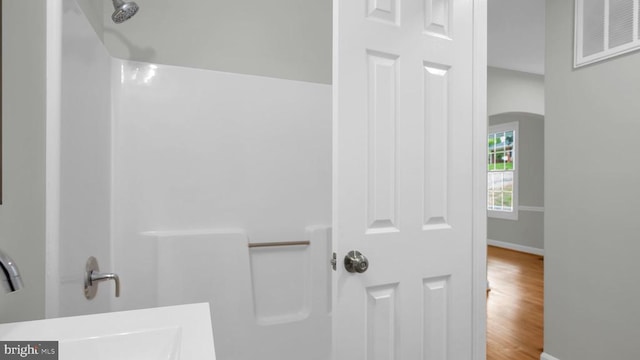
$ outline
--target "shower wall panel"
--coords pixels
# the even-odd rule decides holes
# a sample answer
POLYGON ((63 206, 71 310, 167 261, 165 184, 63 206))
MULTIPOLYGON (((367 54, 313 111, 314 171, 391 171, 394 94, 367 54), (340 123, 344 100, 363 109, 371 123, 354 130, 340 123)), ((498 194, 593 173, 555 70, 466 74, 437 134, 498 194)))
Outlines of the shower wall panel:
POLYGON ((153 296, 145 286, 148 279, 138 270, 137 259, 146 256, 147 249, 141 240, 141 233, 147 231, 186 231, 194 229, 243 228, 252 242, 301 240, 306 226, 331 223, 331 87, 326 85, 145 63, 115 60, 113 70, 113 202, 114 249, 118 270, 122 278, 123 297, 114 304, 119 310, 148 307, 153 296))
POLYGON ((330 305, 330 268, 327 261, 331 248, 329 227, 308 227, 304 237, 311 242, 307 245, 249 248, 247 234, 241 229, 203 229, 191 231, 154 231, 144 233, 144 241, 156 256, 147 258, 146 268, 150 269, 156 290, 157 307, 198 302, 210 302, 211 313, 217 357, 221 359, 248 360, 261 358, 268 359, 297 360, 303 357, 309 360, 328 360, 330 356, 331 328, 330 305))
POLYGON ((60 159, 59 258, 59 285, 58 314, 51 315, 66 316, 87 314, 109 311, 114 292, 113 284, 101 284, 96 298, 90 301, 85 298, 83 292, 85 263, 90 255, 98 259, 101 271, 112 272, 110 235, 111 159, 111 119, 110 114, 111 58, 75 1, 65 0, 63 4, 62 39, 62 63, 60 150, 60 159))
POLYGON ((331 89, 328 85, 112 59, 74 0, 64 0, 62 59, 62 97, 60 205, 59 316, 143 308, 178 303, 209 301, 212 305, 217 342, 227 359, 251 359, 268 353, 283 359, 297 359, 303 351, 312 349, 316 360, 328 358, 330 340, 329 231, 319 229, 314 238, 308 226, 331 223, 331 89), (97 256, 102 272, 117 272, 121 281, 121 297, 115 298, 112 283, 101 283, 96 300, 85 300, 82 289, 84 265, 88 256, 97 256), (246 243, 309 240, 313 243, 300 249, 249 249, 246 243), (215 236, 195 237, 205 229, 231 229, 242 229, 241 234, 215 230, 215 236), (256 347, 238 342, 248 337, 261 342, 256 347), (161 238, 151 234, 182 234, 177 238, 161 238))
POLYGON ((306 230, 309 226, 331 224, 331 87, 327 85, 154 64, 114 60, 112 69, 113 153, 113 248, 116 267, 122 281, 122 297, 113 303, 116 309, 123 310, 210 300, 216 347, 228 359, 253 359, 269 353, 281 359, 298 359, 301 352, 312 348, 317 360, 329 358, 330 342, 328 240, 320 240, 304 249, 248 249, 247 242, 274 242, 308 240, 310 235, 306 230), (218 229, 242 229, 240 234, 218 229), (257 343, 237 343, 245 340, 257 343))
POLYGON ((130 243, 132 235, 149 230, 175 230, 236 227, 246 229, 251 241, 277 241, 300 240, 306 226, 331 223, 331 87, 326 85, 179 67, 117 60, 114 65, 113 90, 114 191, 115 237, 122 245, 130 243))

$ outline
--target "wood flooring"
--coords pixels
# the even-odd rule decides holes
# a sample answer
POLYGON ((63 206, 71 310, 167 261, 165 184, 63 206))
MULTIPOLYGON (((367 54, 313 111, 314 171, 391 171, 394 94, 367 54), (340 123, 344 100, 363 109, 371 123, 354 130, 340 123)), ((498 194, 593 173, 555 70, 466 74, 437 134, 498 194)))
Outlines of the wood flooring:
POLYGON ((522 253, 501 248, 488 246, 488 277, 491 288, 487 295, 487 360, 539 360, 543 349, 543 260, 541 256, 522 253))

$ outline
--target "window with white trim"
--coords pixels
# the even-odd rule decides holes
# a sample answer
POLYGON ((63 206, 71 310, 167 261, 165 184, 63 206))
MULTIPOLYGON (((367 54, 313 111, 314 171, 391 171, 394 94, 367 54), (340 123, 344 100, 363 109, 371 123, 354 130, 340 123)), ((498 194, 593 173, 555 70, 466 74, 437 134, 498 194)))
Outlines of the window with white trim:
POLYGON ((489 126, 487 148, 488 159, 487 196, 487 206, 488 216, 497 218, 517 220, 518 216, 517 198, 518 194, 517 182, 518 176, 518 160, 517 156, 518 146, 518 122, 489 126))

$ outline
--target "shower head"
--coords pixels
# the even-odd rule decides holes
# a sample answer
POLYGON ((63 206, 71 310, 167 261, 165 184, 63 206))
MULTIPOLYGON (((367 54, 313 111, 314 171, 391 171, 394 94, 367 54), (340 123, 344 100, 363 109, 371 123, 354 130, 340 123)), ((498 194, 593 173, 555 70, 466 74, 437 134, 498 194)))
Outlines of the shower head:
POLYGON ((138 5, 134 1, 128 2, 123 1, 125 0, 112 0, 115 11, 112 15, 112 19, 114 23, 119 24, 127 20, 135 15, 139 9, 138 5))

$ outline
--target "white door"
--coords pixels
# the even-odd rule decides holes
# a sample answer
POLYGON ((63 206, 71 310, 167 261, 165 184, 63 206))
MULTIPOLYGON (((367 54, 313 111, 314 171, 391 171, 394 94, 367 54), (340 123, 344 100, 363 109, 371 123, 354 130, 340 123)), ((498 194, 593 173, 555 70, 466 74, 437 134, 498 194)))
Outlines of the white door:
POLYGON ((463 360, 472 358, 472 228, 473 60, 473 0, 334 0, 334 247, 338 264, 334 277, 333 330, 334 360, 378 359, 383 360, 450 359, 463 360), (350 273, 344 267, 344 257, 352 250, 358 250, 368 259, 369 267, 364 273, 350 273))

